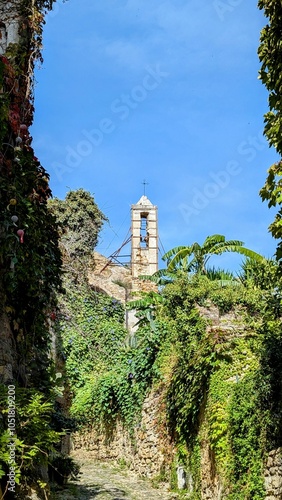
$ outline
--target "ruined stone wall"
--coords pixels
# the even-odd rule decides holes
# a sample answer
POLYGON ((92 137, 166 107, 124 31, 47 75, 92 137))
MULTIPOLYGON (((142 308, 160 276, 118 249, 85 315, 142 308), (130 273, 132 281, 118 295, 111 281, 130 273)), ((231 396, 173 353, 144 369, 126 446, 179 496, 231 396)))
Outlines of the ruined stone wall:
MULTIPOLYGON (((77 434, 73 436, 72 443, 73 454, 78 457, 85 456, 85 452, 94 459, 101 460, 125 460, 129 468, 142 476, 155 477, 162 471, 170 471, 170 465, 175 457, 176 451, 168 435, 161 430, 159 422, 159 407, 161 399, 160 395, 152 393, 145 399, 140 426, 136 430, 132 440, 119 423, 113 439, 108 441, 104 435, 99 435, 94 431, 81 435, 77 434)), ((202 435, 201 446, 201 500, 224 500, 227 494, 215 469, 214 458, 208 442, 202 435)), ((264 472, 266 493, 265 500, 281 500, 282 496, 282 447, 270 452, 267 459, 264 472)), ((188 469, 184 473, 183 485, 189 494, 193 492, 193 484, 188 469)), ((180 472, 182 468, 178 468, 176 473, 180 472)))
MULTIPOLYGON (((224 500, 228 494, 216 470, 214 455, 211 449, 205 430, 201 434, 201 495, 202 500, 224 500)), ((220 315, 217 307, 213 306, 209 308, 199 307, 200 312, 210 323, 207 330, 224 334, 225 340, 235 337, 245 335, 246 327, 239 313, 235 311, 222 315, 220 315)), ((265 500, 282 500, 282 447, 271 451, 265 461, 265 467, 263 472, 265 489, 265 500)), ((202 429, 207 429, 203 421, 202 429)))
POLYGON ((108 259, 97 252, 94 252, 90 268, 88 274, 89 284, 98 291, 114 297, 121 302, 125 304, 129 298, 132 286, 131 283, 131 270, 123 266, 108 261, 108 259))
MULTIPOLYGON (((140 296, 137 291, 148 292, 153 291, 157 291, 157 285, 149 281, 144 281, 132 278, 131 268, 116 264, 97 252, 94 252, 88 274, 89 283, 93 289, 113 297, 118 300, 125 306, 128 301, 137 300, 140 296)), ((125 317, 125 325, 129 332, 133 333, 136 329, 138 318, 136 318, 134 310, 126 310, 125 317)))
MULTIPOLYGON (((98 433, 94 430, 83 434, 74 434, 72 447, 75 455, 87 453, 94 459, 109 460, 125 460, 131 469, 141 475, 151 477, 157 476, 162 470, 170 471, 171 465, 176 455, 176 450, 169 436, 166 426, 164 410, 164 392, 160 393, 152 391, 144 402, 140 424, 135 430, 133 440, 120 424, 111 437, 98 433)), ((212 453, 207 439, 202 434, 201 439, 201 470, 202 496, 203 500, 221 499, 222 487, 218 476, 215 471, 212 453)), ((222 315, 221 316, 217 307, 199 307, 200 312, 209 322, 208 330, 223 331, 225 336, 232 336, 237 335, 244 331, 244 325, 239 315, 234 312, 222 315)), ((193 491, 190 472, 186 469, 184 482, 189 491, 193 491)))
POLYGON ((124 429, 119 423, 112 437, 108 437, 98 433, 94 430, 81 435, 77 434, 73 435, 72 440, 73 455, 77 456, 84 455, 86 451, 92 459, 108 460, 124 460, 132 471, 133 470, 142 476, 155 477, 165 470, 168 471, 175 455, 175 450, 172 444, 166 429, 161 421, 161 417, 163 410, 163 393, 152 391, 145 400, 143 407, 141 420, 132 437, 124 429))
MULTIPOLYGON (((176 449, 168 433, 165 422, 164 399, 164 391, 161 393, 152 391, 145 400, 142 412, 142 416, 139 426, 135 429, 133 439, 119 424, 111 437, 99 434, 93 430, 84 434, 74 434, 72 445, 74 456, 80 456, 86 453, 94 459, 104 460, 125 461, 131 470, 143 476, 153 478, 165 471, 170 474, 172 464, 174 464, 179 486, 186 488, 188 495, 193 493, 194 486, 191 471, 177 466, 176 449)), ((199 435, 201 451, 200 461, 201 465, 201 500, 224 500, 229 495, 217 470, 213 451, 209 441, 206 422, 207 415, 203 410, 201 430, 199 435)), ((200 312, 208 321, 208 330, 217 335, 224 335, 224 340, 246 335, 246 326, 239 312, 234 311, 221 315, 217 307, 210 305, 210 307, 199 307, 200 312)), ((277 500, 282 498, 282 448, 270 452, 265 462, 264 476, 266 493, 265 500, 277 500)))
POLYGON ((282 448, 279 448, 270 452, 267 459, 264 473, 266 494, 265 500, 280 500, 282 497, 282 448))

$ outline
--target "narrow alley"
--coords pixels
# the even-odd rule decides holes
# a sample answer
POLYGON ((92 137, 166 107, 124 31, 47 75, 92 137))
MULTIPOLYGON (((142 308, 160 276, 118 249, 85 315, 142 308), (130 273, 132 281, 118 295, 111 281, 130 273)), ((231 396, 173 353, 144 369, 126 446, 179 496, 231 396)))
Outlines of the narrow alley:
POLYGON ((66 487, 53 493, 52 500, 148 500, 168 500, 177 499, 178 495, 170 492, 162 485, 158 488, 154 488, 149 480, 140 478, 130 471, 119 466, 112 464, 98 462, 87 459, 85 460, 80 460, 81 471, 78 480, 74 481, 70 481, 66 487))

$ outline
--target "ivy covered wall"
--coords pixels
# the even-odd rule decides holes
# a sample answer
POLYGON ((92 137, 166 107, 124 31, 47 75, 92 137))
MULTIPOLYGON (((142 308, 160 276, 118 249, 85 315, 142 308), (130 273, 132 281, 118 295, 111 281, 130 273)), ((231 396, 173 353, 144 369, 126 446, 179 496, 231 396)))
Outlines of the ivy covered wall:
POLYGON ((44 12, 52 6, 52 1, 30 0, 20 0, 9 2, 2 2, 0 8, 1 20, 0 93, 0 314, 0 403, 2 419, 0 425, 0 493, 7 498, 14 498, 15 488, 19 497, 26 498, 31 485, 45 498, 47 487, 47 465, 59 451, 60 433, 61 428, 57 424, 59 415, 54 410, 54 403, 57 395, 55 367, 50 354, 52 313, 56 307, 56 295, 61 286, 61 255, 58 245, 58 233, 56 221, 47 208, 47 201, 51 194, 49 186, 49 176, 36 157, 32 147, 32 139, 28 131, 33 119, 33 70, 35 61, 40 58, 44 12), (15 429, 12 439, 9 431, 8 396, 8 386, 15 389, 15 429), (9 453, 11 444, 15 453, 9 453))
MULTIPOLYGON (((63 394, 60 376, 50 354, 52 328, 57 334, 57 345, 71 413, 81 426, 90 425, 109 435, 119 422, 133 440, 140 423, 143 402, 150 391, 159 390, 163 397, 159 424, 165 426, 177 450, 169 475, 172 485, 176 486, 175 465, 182 465, 191 479, 187 494, 189 499, 212 498, 215 493, 229 500, 257 500, 266 498, 265 466, 274 462, 282 443, 282 391, 281 280, 273 263, 245 268, 242 282, 222 283, 207 274, 192 276, 175 269, 158 294, 148 294, 136 305, 141 325, 135 336, 129 336, 123 325, 123 307, 113 298, 97 294, 89 285, 85 274, 84 233, 81 240, 72 240, 71 233, 64 232, 69 206, 56 200, 47 206, 51 194, 48 174, 35 156, 29 131, 33 116, 32 82, 34 61, 40 57, 44 11, 52 7, 52 1, 15 0, 0 6, 6 18, 2 32, 7 34, 7 44, 1 43, 0 70, 0 325, 0 400, 2 417, 0 427, 0 494, 6 498, 13 496, 8 489, 7 477, 12 466, 19 497, 26 498, 32 486, 43 499, 48 493, 48 480, 55 468, 62 481, 73 465, 60 452, 60 431, 73 429, 74 421, 64 415, 58 400, 63 394), (8 434, 7 385, 16 387, 16 417, 15 460, 11 462, 8 446, 12 437, 8 434), (68 273, 63 281, 67 293, 57 298, 62 288, 59 237, 66 246, 62 248, 68 273), (11 16, 15 36, 9 39, 11 16), (61 210, 61 218, 54 215, 56 208, 61 210)), ((260 8, 267 8, 276 29, 263 31, 260 56, 263 63, 262 78, 274 93, 270 105, 279 111, 279 79, 269 80, 272 61, 266 48, 273 42, 278 48, 281 5, 260 1, 260 8)), ((68 201, 80 201, 96 228, 92 247, 105 217, 82 191, 79 196, 70 196, 68 201)), ((272 205, 279 204, 281 163, 271 170, 263 195, 272 205)), ((278 146, 279 116, 267 114, 267 132, 274 146, 278 146)), ((272 228, 274 236, 281 237, 279 213, 272 228)), ((80 226, 80 214, 74 214, 73 226, 70 231, 80 226)))
MULTIPOLYGON (((78 346, 83 344, 83 333, 72 329, 73 313, 68 315, 67 322, 62 318, 60 326, 66 332, 65 347, 66 364, 71 368, 71 384, 75 394, 72 411, 83 416, 81 423, 84 428, 75 439, 76 447, 89 449, 94 457, 105 456, 108 442, 108 456, 118 459, 126 458, 128 463, 143 474, 153 476, 150 463, 146 471, 143 466, 143 453, 146 448, 147 460, 156 455, 155 480, 168 480, 173 488, 177 486, 176 469, 182 466, 186 472, 187 482, 186 499, 210 499, 219 498, 231 500, 267 499, 266 467, 270 457, 281 445, 281 339, 281 279, 276 275, 277 267, 273 262, 246 265, 240 281, 226 283, 203 276, 177 272, 172 282, 164 286, 157 301, 154 294, 144 295, 143 299, 134 302, 140 318, 140 327, 128 344, 123 334, 119 338, 112 329, 113 336, 102 346, 108 354, 108 362, 104 365, 100 356, 92 363, 85 349, 86 363, 74 365, 78 346), (169 435, 174 451, 165 460, 162 449, 169 435), (148 409, 148 398, 154 406, 154 394, 158 394, 158 412, 152 407, 148 409), (153 424, 144 419, 144 400, 147 415, 154 415, 153 424)), ((82 311, 90 305, 90 295, 79 308, 83 331, 95 329, 95 319, 82 311)), ((89 332, 88 341, 93 337, 89 332)))

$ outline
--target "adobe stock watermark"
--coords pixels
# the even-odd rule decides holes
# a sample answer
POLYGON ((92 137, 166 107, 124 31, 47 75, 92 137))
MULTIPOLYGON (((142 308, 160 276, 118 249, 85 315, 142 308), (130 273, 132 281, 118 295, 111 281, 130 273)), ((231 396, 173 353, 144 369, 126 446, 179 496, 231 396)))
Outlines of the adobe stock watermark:
POLYGON ((16 403, 15 385, 9 385, 8 388, 7 400, 8 420, 8 426, 9 440, 7 444, 9 457, 8 461, 9 467, 7 486, 7 491, 15 493, 16 481, 15 483, 16 471, 16 464, 15 460, 16 456, 16 403))
POLYGON ((63 175, 70 172, 79 167, 84 158, 92 154, 93 150, 101 145, 105 137, 113 133, 118 128, 118 123, 125 120, 147 99, 148 95, 159 87, 165 78, 169 76, 169 72, 163 71, 159 63, 153 67, 149 66, 145 67, 146 73, 140 83, 133 87, 129 93, 122 94, 111 102, 108 114, 103 118, 99 122, 95 127, 90 130, 82 130, 81 134, 83 138, 74 146, 67 145, 65 149, 66 155, 63 163, 57 162, 53 162, 51 165, 59 181, 63 180, 63 175))
POLYGON ((224 21, 226 13, 230 13, 234 11, 236 7, 240 5, 243 1, 244 0, 214 0, 213 2, 213 6, 218 16, 221 21, 224 21))
MULTIPOLYGON (((181 203, 178 207, 186 223, 190 222, 191 216, 198 216, 203 210, 207 208, 212 200, 216 198, 222 191, 228 187, 233 178, 239 175, 243 170, 238 160, 232 160, 228 161, 224 169, 209 173, 209 180, 205 183, 201 189, 195 188, 194 187, 190 203, 181 203)), ((239 144, 237 148, 237 152, 240 156, 244 156, 248 163, 252 162, 256 157, 259 151, 261 151, 266 147, 267 143, 262 131, 255 136, 250 136, 239 144)))

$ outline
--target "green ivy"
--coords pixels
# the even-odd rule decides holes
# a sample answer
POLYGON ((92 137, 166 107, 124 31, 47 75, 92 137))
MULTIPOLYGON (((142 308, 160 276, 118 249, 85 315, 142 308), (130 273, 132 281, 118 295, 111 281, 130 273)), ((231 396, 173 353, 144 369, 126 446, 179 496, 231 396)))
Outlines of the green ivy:
POLYGON ((74 191, 69 191, 66 196, 65 200, 61 200, 56 197, 48 201, 49 209, 55 216, 60 229, 60 240, 61 244, 64 249, 65 261, 69 258, 73 258, 77 259, 83 257, 91 255, 94 247, 97 245, 99 231, 100 231, 104 221, 107 221, 107 219, 97 206, 92 195, 88 192, 81 188, 74 191))
POLYGON ((260 403, 257 390, 256 378, 257 374, 247 375, 235 385, 231 399, 229 413, 230 445, 232 454, 230 476, 231 492, 227 498, 231 500, 263 500, 265 496, 263 473, 263 460, 264 456, 262 444, 262 437, 264 429, 265 420, 260 403))
MULTIPOLYGON (((262 396, 265 392, 265 379, 259 375, 266 365, 272 371, 277 361, 264 360, 264 339, 268 338, 262 316, 268 313, 265 305, 266 293, 249 282, 245 286, 239 285, 222 286, 217 282, 211 282, 205 277, 180 277, 166 286, 164 292, 165 301, 161 313, 171 328, 171 339, 175 342, 171 352, 174 362, 166 397, 168 417, 172 434, 177 442, 186 442, 188 456, 194 457, 193 450, 197 442, 201 447, 201 439, 208 440, 215 469, 220 476, 225 489, 230 492, 230 499, 263 498, 264 489, 262 472, 265 449, 265 435, 270 422, 270 409, 264 409, 262 396), (234 333, 207 329, 208 324, 200 314, 199 307, 205 307, 207 311, 216 304, 221 314, 232 311, 235 315, 234 333), (237 323, 239 331, 235 332, 237 323)), ((193 496, 201 492, 199 462, 197 467, 194 460, 193 475, 195 486, 193 496)), ((191 471, 191 463, 187 461, 187 467, 191 471)), ((272 343, 274 330, 272 325, 271 338, 272 343)), ((274 355, 274 348, 272 354, 268 350, 268 355, 274 355)), ((276 328, 280 320, 276 320, 276 328)))
POLYGON ((200 454, 203 443, 208 446, 215 474, 220 477, 226 496, 230 500, 264 499, 263 467, 266 454, 272 448, 281 446, 282 432, 282 386, 280 382, 282 363, 281 317, 279 313, 281 305, 281 283, 272 264, 263 263, 254 269, 250 264, 236 283, 224 284, 211 280, 206 276, 188 276, 180 272, 172 283, 168 283, 162 288, 161 295, 151 293, 132 304, 138 309, 139 327, 130 343, 124 325, 124 307, 111 297, 96 292, 86 283, 73 283, 69 276, 64 278, 65 294, 60 297, 60 311, 56 322, 60 356, 65 365, 65 375, 72 397, 71 412, 82 426, 92 425, 110 432, 119 420, 132 432, 140 420, 142 404, 146 395, 153 387, 164 389, 168 428, 178 448, 177 463, 182 463, 192 475, 194 488, 190 498, 199 499, 201 490, 201 465, 200 454), (217 309, 220 317, 226 322, 227 329, 211 327, 210 322, 203 317, 203 312, 213 312, 217 309), (233 328, 227 327, 230 320, 233 328))
MULTIPOLYGON (((8 327, 12 338, 14 359, 11 383, 17 385, 17 439, 16 443, 18 459, 17 466, 17 477, 21 476, 21 488, 17 490, 17 495, 26 495, 22 491, 25 484, 37 483, 41 476, 40 465, 47 465, 50 455, 60 439, 60 433, 52 428, 52 420, 55 414, 55 371, 50 354, 51 346, 50 324, 51 316, 57 305, 56 294, 61 288, 61 255, 58 244, 59 235, 55 219, 48 210, 47 201, 51 194, 49 186, 49 176, 34 154, 28 129, 32 122, 33 109, 32 96, 27 89, 28 80, 27 75, 31 76, 31 69, 39 48, 35 25, 28 25, 34 21, 42 26, 43 19, 34 8, 32 12, 25 10, 25 29, 20 22, 21 43, 10 45, 6 55, 0 57, 0 85, 1 89, 0 110, 0 292, 0 315, 4 320, 5 327, 2 333, 4 339, 8 327)), ((7 457, 4 452, 1 457, 1 468, 7 472, 7 457)), ((5 440, 5 428, 1 429, 1 441, 5 440)), ((31 6, 24 1, 21 6, 26 9, 31 6)), ((6 486, 5 478, 2 479, 3 492, 6 486)))
POLYGON ((131 430, 138 419, 144 397, 154 378, 158 376, 158 369, 155 362, 160 343, 158 331, 153 334, 147 326, 139 330, 137 341, 132 344, 128 340, 128 333, 124 326, 125 309, 116 299, 94 291, 86 284, 74 285, 68 278, 65 282, 65 294, 61 297, 60 312, 56 326, 59 342, 58 351, 65 366, 66 377, 72 393, 71 414, 77 418, 82 426, 90 420, 100 426, 111 427, 119 419, 131 430))
MULTIPOLYGON (((17 479, 17 484, 21 483, 21 489, 26 488, 31 481, 36 483, 39 478, 39 468, 43 465, 47 466, 50 459, 50 455, 56 451, 56 445, 60 444, 61 433, 52 428, 52 421, 54 413, 54 397, 48 401, 41 393, 33 389, 25 389, 18 387, 16 388, 15 409, 15 419, 16 423, 15 434, 15 461, 14 465, 17 479)), ((11 436, 4 430, 8 428, 7 421, 7 386, 1 386, 0 406, 2 417, 0 447, 0 477, 6 475, 8 471, 9 456, 8 445, 11 441, 11 436)))

